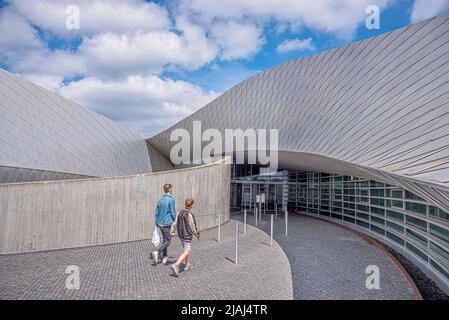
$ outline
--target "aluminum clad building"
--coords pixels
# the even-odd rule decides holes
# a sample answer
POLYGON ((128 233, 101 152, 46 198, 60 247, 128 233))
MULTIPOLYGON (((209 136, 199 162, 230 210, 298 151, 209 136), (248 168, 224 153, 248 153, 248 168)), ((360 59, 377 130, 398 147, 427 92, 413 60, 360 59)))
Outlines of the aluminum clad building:
MULTIPOLYGON (((260 73, 232 88, 198 111, 161 133, 147 140, 111 121, 70 101, 1 70, 0 73, 0 182, 22 181, 53 179, 93 176, 129 175, 174 168, 169 161, 170 151, 175 142, 170 141, 170 132, 180 127, 192 133, 193 121, 201 121, 202 129, 279 129, 279 163, 283 175, 281 197, 291 211, 320 216, 362 231, 405 254, 449 292, 449 15, 443 15, 378 36, 283 64, 260 73)), ((250 208, 255 195, 263 189, 247 188, 251 181, 242 182, 235 178, 236 196, 250 201, 239 201, 240 208, 250 208)), ((271 193, 267 181, 265 191, 271 193)))
POLYGON ((6 71, 0 69, 0 183, 11 182, 68 179, 90 176, 96 177, 128 175, 151 172, 151 166, 146 143, 143 137, 122 126, 55 93, 37 86, 6 71))

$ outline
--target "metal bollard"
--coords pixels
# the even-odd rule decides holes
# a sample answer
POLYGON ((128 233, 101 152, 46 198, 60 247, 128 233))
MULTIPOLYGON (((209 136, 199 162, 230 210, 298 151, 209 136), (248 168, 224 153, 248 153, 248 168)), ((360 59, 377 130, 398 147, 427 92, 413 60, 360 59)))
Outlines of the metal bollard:
POLYGON ((238 257, 239 235, 239 223, 240 222, 236 221, 235 230, 235 264, 238 264, 238 257))
POLYGON ((218 229, 217 242, 220 243, 221 237, 221 224, 220 213, 218 213, 218 229))
POLYGON ((255 227, 259 226, 258 225, 258 219, 257 206, 255 209, 255 215, 254 213, 255 221, 255 227))
POLYGON ((247 212, 245 208, 244 213, 244 224, 243 233, 246 234, 247 224, 247 212))
POLYGON ((270 234, 270 246, 273 246, 273 216, 271 213, 271 219, 270 234))
POLYGON ((288 212, 289 211, 285 210, 285 235, 288 236, 288 212))

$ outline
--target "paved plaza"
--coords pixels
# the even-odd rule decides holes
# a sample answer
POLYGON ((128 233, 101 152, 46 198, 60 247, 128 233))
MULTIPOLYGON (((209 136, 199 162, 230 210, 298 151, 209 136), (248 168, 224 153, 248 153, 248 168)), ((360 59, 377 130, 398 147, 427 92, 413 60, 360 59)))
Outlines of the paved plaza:
MULTIPOLYGON (((168 266, 152 266, 149 257, 151 245, 149 240, 99 246, 0 256, 0 299, 185 299, 187 295, 191 299, 416 299, 413 289, 395 263, 381 250, 355 234, 336 225, 308 217, 289 215, 289 236, 285 236, 284 216, 280 216, 275 220, 273 248, 269 246, 269 215, 265 215, 259 226, 262 230, 248 226, 246 235, 240 234, 239 264, 234 264, 234 250, 235 222, 231 221, 223 226, 221 232, 221 243, 217 243, 217 228, 205 231, 202 240, 193 242, 192 262, 194 266, 192 270, 181 273, 179 278, 172 277, 168 266), (368 265, 377 265, 380 271, 380 290, 368 290, 365 285, 366 276, 365 270, 368 265), (65 282, 68 275, 65 271, 68 265, 77 265, 80 270, 80 289, 66 289, 65 282)), ((172 255, 176 256, 181 252, 177 237, 172 244, 172 255)), ((254 224, 253 215, 248 215, 248 223, 254 224)), ((233 219, 241 219, 242 215, 233 215, 233 219)))
MULTIPOLYGON (((272 247, 264 244, 268 239, 265 233, 250 226, 246 235, 240 235, 240 254, 238 264, 233 264, 234 256, 235 223, 231 221, 221 227, 221 244, 216 243, 217 229, 208 230, 202 233, 202 241, 193 240, 191 261, 194 269, 180 273, 179 279, 170 275, 170 267, 160 264, 154 267, 149 260, 151 244, 149 240, 90 247, 0 256, 0 299, 292 299, 293 295, 290 266, 287 258, 280 247, 276 244, 272 247), (65 271, 68 265, 78 265, 80 270, 80 289, 67 290, 65 284, 68 275, 65 271)), ((174 237, 171 248, 171 255, 180 255, 180 244, 178 239, 174 237)))

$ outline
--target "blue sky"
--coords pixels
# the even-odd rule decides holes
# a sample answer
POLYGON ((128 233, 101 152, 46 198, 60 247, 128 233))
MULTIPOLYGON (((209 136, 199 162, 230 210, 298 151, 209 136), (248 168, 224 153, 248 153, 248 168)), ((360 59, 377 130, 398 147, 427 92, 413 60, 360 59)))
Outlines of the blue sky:
POLYGON ((129 0, 125 1, 111 0, 94 1, 90 0, 10 0, 0 2, 0 66, 79 103, 147 136, 151 136, 168 127, 204 105, 234 85, 258 72, 285 62, 390 31, 448 11, 449 0, 286 0, 173 0, 157 1, 129 0), (375 4, 380 10, 380 29, 367 29, 365 7, 375 4), (66 24, 68 16, 67 7, 74 3, 79 10, 80 29, 68 30, 66 24))

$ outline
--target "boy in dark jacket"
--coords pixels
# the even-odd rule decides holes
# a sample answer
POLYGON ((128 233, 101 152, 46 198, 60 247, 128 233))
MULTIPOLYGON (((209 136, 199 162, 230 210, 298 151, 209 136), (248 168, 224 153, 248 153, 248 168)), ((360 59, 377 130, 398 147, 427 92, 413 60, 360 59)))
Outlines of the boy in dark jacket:
POLYGON ((176 231, 181 241, 182 245, 184 251, 175 263, 170 266, 175 276, 179 276, 179 268, 181 263, 184 263, 186 271, 190 269, 191 265, 189 261, 189 257, 191 249, 191 242, 194 234, 199 241, 200 237, 200 234, 197 228, 196 222, 191 210, 195 201, 191 198, 187 198, 185 202, 185 209, 183 209, 177 214, 174 222, 171 228, 170 233, 173 237, 176 231))

